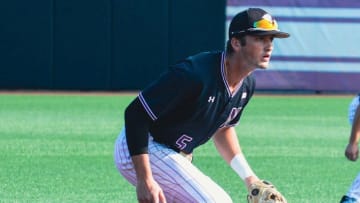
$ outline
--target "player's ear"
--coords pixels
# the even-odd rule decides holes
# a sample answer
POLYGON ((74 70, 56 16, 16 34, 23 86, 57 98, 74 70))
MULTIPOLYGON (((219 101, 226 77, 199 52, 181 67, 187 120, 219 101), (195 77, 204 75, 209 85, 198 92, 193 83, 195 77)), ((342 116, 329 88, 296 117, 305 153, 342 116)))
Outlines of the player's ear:
POLYGON ((241 43, 240 40, 234 37, 232 38, 231 39, 231 46, 232 46, 234 51, 238 51, 241 47, 241 43))

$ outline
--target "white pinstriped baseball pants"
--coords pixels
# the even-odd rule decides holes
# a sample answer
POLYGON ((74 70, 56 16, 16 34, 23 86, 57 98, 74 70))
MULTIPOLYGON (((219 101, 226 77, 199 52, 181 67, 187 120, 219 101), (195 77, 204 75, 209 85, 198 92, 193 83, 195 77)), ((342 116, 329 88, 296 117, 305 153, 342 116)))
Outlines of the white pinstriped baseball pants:
POLYGON ((357 201, 358 203, 360 200, 360 190, 359 192, 360 186, 360 173, 358 173, 357 177, 353 180, 352 184, 349 189, 346 195, 350 197, 355 198, 357 201))
MULTIPOLYGON (((163 190, 168 203, 232 203, 230 196, 218 185, 216 183, 203 173, 183 156, 173 150, 155 142, 150 137, 149 142, 149 154, 153 176, 163 190)), ((132 185, 136 185, 136 175, 128 150, 126 142, 125 130, 123 129, 117 139, 115 145, 114 160, 118 170, 132 185)))

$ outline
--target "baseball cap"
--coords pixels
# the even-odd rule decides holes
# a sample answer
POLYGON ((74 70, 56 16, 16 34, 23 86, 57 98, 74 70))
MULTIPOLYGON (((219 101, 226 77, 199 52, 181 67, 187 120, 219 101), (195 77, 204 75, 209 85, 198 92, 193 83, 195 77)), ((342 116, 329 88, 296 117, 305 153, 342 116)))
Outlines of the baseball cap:
POLYGON ((234 16, 230 24, 229 31, 229 39, 234 36, 239 35, 272 35, 277 38, 286 38, 290 36, 287 32, 281 32, 278 27, 276 20, 268 13, 262 9, 258 8, 249 8, 241 12, 234 16))

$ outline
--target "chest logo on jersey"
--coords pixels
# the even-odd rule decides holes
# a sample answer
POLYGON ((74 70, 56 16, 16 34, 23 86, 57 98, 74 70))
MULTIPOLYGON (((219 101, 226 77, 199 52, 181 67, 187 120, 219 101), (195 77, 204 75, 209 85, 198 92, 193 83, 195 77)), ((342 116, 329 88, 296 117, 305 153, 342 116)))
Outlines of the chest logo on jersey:
POLYGON ((227 119, 220 127, 221 128, 225 126, 230 124, 232 120, 234 120, 239 113, 242 109, 242 107, 235 108, 235 107, 233 108, 232 109, 227 119))
POLYGON ((208 103, 214 103, 215 99, 215 96, 209 96, 208 101, 208 103))
POLYGON ((240 111, 241 111, 242 107, 238 107, 240 108, 232 108, 232 109, 228 118, 227 121, 228 122, 232 120, 237 116, 240 111))

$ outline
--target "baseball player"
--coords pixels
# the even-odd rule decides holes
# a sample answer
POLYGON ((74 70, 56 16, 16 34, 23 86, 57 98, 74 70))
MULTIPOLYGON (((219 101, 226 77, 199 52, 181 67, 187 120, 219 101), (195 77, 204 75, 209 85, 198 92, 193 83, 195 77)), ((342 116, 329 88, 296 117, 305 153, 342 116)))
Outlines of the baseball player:
MULTIPOLYGON (((350 135, 349 142, 345 150, 345 155, 348 159, 352 161, 356 161, 358 158, 359 153, 359 149, 358 145, 360 137, 360 104, 359 106, 360 100, 360 92, 352 101, 349 106, 349 121, 352 126, 350 135)), ((353 182, 348 191, 346 195, 342 197, 340 203, 359 203, 360 201, 360 173, 359 173, 356 178, 353 182)))
POLYGON ((273 47, 273 38, 287 38, 290 34, 280 31, 274 18, 264 10, 257 8, 251 8, 237 14, 232 20, 229 29, 229 38, 225 51, 204 52, 190 57, 172 66, 155 81, 141 91, 125 110, 125 126, 116 140, 114 155, 115 163, 119 171, 130 183, 136 187, 137 198, 140 203, 151 202, 182 202, 186 203, 199 202, 211 203, 215 202, 228 203, 232 201, 229 195, 209 177, 202 172, 191 162, 194 149, 212 139, 218 151, 224 159, 241 178, 248 187, 259 180, 247 162, 241 150, 234 126, 238 123, 244 109, 254 92, 255 82, 251 74, 257 68, 264 69, 268 67, 273 47))

